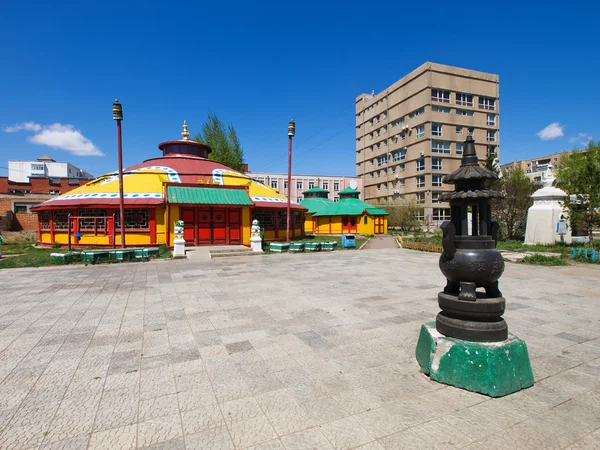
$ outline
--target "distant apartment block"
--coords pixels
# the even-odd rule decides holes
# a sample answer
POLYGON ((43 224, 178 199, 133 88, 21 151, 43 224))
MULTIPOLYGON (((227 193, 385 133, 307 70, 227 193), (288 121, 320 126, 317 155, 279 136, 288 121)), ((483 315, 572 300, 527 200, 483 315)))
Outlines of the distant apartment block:
POLYGON ((298 175, 292 174, 291 178, 292 182, 291 190, 288 189, 287 180, 287 174, 259 172, 253 172, 247 171, 246 175, 250 176, 253 180, 260 182, 276 190, 280 193, 287 196, 289 191, 291 192, 291 200, 295 202, 299 202, 303 200, 303 192, 314 187, 319 187, 329 191, 329 199, 333 201, 339 201, 338 192, 349 187, 360 191, 362 196, 362 180, 358 177, 337 176, 315 175, 298 175))
POLYGON ((91 179, 95 178, 89 173, 67 162, 58 162, 47 156, 43 156, 34 161, 26 161, 8 160, 8 180, 19 183, 28 183, 31 178, 48 178, 91 179))
POLYGON ((561 157, 566 152, 561 152, 549 155, 531 159, 516 161, 500 165, 501 171, 510 174, 519 166, 523 171, 532 181, 540 183, 544 181, 546 177, 546 173, 549 165, 552 165, 554 171, 556 171, 558 165, 561 157))
POLYGON ((497 75, 427 62, 378 94, 362 94, 356 98, 356 173, 363 183, 365 200, 390 202, 413 199, 425 208, 420 219, 427 223, 438 224, 450 218, 449 205, 438 200, 440 194, 445 191, 452 190, 451 186, 441 184, 443 177, 459 167, 465 139, 468 134, 472 134, 476 142, 476 151, 482 163, 489 154, 499 158, 499 79, 497 75))

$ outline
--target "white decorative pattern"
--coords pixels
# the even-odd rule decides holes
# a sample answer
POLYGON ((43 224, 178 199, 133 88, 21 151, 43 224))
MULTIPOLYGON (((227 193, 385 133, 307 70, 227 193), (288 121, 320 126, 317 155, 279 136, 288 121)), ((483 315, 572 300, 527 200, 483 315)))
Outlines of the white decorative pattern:
MULTIPOLYGON (((283 203, 287 203, 287 199, 285 198, 265 197, 251 196, 253 197, 250 197, 252 201, 263 202, 272 202, 283 203)), ((297 202, 291 201, 292 204, 298 204, 297 202)))
MULTIPOLYGON (((169 182, 176 183, 180 183, 182 182, 179 175, 177 171, 169 167, 163 166, 149 166, 140 168, 131 170, 124 174, 124 178, 137 172, 145 170, 157 170, 164 171, 167 175, 169 182)), ((113 172, 110 177, 105 178, 102 182, 101 185, 117 180, 118 180, 118 172, 113 172)))
MULTIPOLYGON (((83 193, 79 194, 67 194, 47 200, 45 203, 59 201, 81 199, 87 199, 91 198, 96 199, 104 199, 119 198, 119 193, 83 193)), ((155 199, 162 199, 163 195, 160 193, 124 193, 123 198, 126 199, 146 199, 150 198, 155 199)))

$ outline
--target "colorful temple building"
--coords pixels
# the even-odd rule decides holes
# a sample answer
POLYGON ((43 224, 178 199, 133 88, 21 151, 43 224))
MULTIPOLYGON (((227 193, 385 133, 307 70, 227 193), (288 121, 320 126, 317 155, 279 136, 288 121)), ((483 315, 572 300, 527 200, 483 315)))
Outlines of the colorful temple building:
POLYGON ((375 207, 359 199, 360 192, 351 188, 347 188, 339 192, 340 201, 334 202, 327 198, 328 191, 316 187, 303 192, 304 198, 299 204, 307 208, 305 214, 304 229, 305 233, 326 234, 357 233, 362 234, 386 234, 388 230, 388 214, 384 209, 375 207))
MULTIPOLYGON (((287 221, 287 198, 268 186, 252 180, 247 176, 208 158, 211 148, 207 145, 190 140, 185 121, 181 140, 163 142, 158 145, 163 155, 125 169, 123 178, 125 242, 127 246, 173 246, 175 222, 184 220, 184 237, 187 245, 239 244, 250 246, 251 220, 258 219, 264 231, 264 240, 285 240, 287 221)), ((38 242, 42 245, 63 245, 106 247, 120 246, 119 179, 118 172, 101 176, 78 188, 37 205, 32 210, 38 213, 38 242)), ((303 238, 304 208, 296 203, 291 203, 291 219, 290 238, 303 238)))

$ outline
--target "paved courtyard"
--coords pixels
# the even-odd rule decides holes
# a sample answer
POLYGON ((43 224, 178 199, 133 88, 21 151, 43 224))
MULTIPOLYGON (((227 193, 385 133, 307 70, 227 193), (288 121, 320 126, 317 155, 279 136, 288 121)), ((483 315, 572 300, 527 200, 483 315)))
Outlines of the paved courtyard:
POLYGON ((508 264, 500 285, 507 300, 506 318, 511 332, 527 340, 536 381, 534 387, 497 400, 433 382, 421 373, 413 354, 421 323, 434 319, 438 310, 436 296, 445 282, 437 267, 437 255, 398 249, 355 251, 206 260, 8 270, 0 271, 0 449, 252 448, 256 449, 401 448, 437 448, 506 449, 529 448, 600 448, 600 296, 598 267, 537 267, 508 264))

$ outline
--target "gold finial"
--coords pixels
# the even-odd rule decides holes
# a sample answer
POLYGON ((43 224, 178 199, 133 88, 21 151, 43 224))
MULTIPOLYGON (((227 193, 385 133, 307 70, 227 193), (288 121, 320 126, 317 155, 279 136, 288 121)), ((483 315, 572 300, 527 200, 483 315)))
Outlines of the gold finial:
POLYGON ((187 128, 187 124, 185 120, 184 120, 183 124, 183 128, 182 135, 183 140, 188 140, 189 136, 189 133, 187 128))

